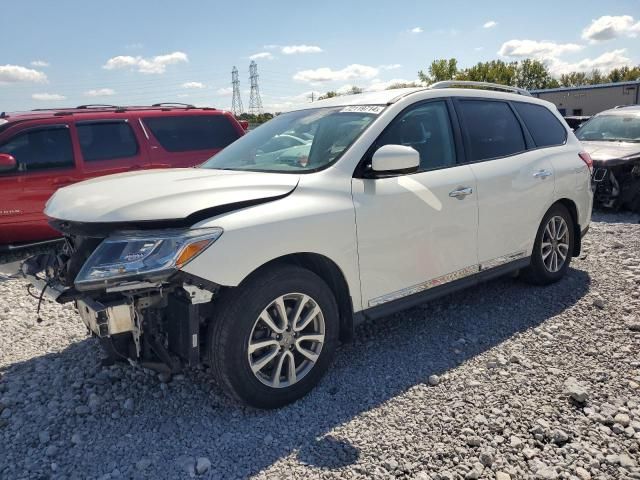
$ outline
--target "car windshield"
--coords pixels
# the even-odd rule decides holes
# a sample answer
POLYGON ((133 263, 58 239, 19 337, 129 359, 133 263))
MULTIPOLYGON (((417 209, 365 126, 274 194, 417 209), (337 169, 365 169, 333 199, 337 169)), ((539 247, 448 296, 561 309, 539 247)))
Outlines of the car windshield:
POLYGON ((335 162, 369 125, 384 108, 381 106, 353 106, 349 107, 330 107, 297 111, 283 114, 278 116, 245 135, 203 164, 200 168, 234 170, 244 170, 286 173, 290 172, 301 173, 319 170, 335 162))
POLYGON ((586 141, 610 141, 633 142, 640 142, 640 116, 601 115, 593 118, 576 131, 576 135, 579 140, 586 141))

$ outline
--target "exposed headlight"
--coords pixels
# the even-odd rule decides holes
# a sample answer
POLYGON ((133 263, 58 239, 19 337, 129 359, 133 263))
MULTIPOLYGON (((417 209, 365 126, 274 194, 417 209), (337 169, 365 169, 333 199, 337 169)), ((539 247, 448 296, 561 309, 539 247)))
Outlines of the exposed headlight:
POLYGON ((104 287, 123 281, 142 280, 153 282, 164 279, 193 259, 219 238, 224 231, 220 228, 204 228, 204 229, 160 231, 125 232, 108 237, 102 242, 87 260, 75 279, 75 285, 78 290, 86 290, 104 287))

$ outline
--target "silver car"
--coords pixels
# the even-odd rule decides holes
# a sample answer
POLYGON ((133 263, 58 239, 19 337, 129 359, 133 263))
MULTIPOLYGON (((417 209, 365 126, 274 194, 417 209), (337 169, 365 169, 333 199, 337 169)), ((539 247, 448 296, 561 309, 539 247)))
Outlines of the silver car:
POLYGON ((624 208, 640 213, 640 106, 634 105, 607 110, 593 117, 575 132, 577 137, 582 143, 593 159, 594 170, 593 179, 595 186, 594 206, 618 209, 624 208))

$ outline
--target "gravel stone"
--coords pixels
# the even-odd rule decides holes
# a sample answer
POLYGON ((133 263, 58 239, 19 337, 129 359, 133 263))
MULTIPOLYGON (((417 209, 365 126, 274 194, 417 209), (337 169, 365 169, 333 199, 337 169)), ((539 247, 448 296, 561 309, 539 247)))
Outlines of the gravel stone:
POLYGON ((136 462, 136 469, 140 471, 146 470, 146 469, 150 467, 152 463, 150 459, 144 458, 136 462))
POLYGON ((353 343, 342 345, 324 380, 306 398, 278 410, 264 411, 241 407, 223 394, 207 367, 187 369, 170 379, 135 364, 102 365, 99 343, 88 335, 73 306, 43 301, 40 324, 35 323, 36 300, 28 296, 23 280, 0 277, 0 478, 102 479, 224 478, 349 480, 388 479, 444 480, 487 479, 640 480, 640 337, 632 327, 640 311, 640 227, 638 215, 596 213, 582 251, 561 282, 543 288, 530 286, 508 277, 499 279, 373 322, 365 322, 357 328, 353 343), (443 387, 433 388, 429 378, 435 371, 443 387), (596 297, 603 299, 603 310, 593 304, 596 297), (624 245, 611 249, 613 239, 624 245))
POLYGON ((428 381, 429 385, 434 386, 438 385, 440 382, 440 377, 436 375, 431 375, 430 377, 429 375, 428 381))
POLYGON ((579 382, 574 377, 570 377, 565 380, 564 387, 566 393, 574 400, 579 403, 584 403, 589 399, 589 394, 585 386, 579 382))
POLYGON ((196 461, 195 470, 198 475, 201 475, 208 471, 211 467, 211 461, 206 457, 199 457, 196 461))

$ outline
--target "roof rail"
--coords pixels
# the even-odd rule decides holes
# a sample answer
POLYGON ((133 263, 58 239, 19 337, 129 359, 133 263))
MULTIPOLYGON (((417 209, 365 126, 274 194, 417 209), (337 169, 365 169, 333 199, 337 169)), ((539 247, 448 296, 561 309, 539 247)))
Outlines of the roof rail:
POLYGON ((454 88, 458 86, 482 89, 502 91, 519 94, 525 96, 532 96, 527 90, 521 88, 486 82, 472 81, 467 81, 449 80, 447 81, 443 81, 437 82, 429 86, 430 89, 435 89, 454 88))
POLYGON ((622 108, 638 106, 638 104, 627 104, 623 105, 617 105, 612 108, 614 109, 618 109, 622 108))
POLYGON ((103 108, 121 108, 115 105, 105 104, 85 104, 87 105, 82 105, 75 107, 78 109, 103 108))
POLYGON ((177 107, 181 107, 189 109, 190 108, 196 108, 194 105, 190 104, 174 102, 160 102, 162 103, 157 103, 152 105, 152 107, 170 107, 172 106, 177 107))

